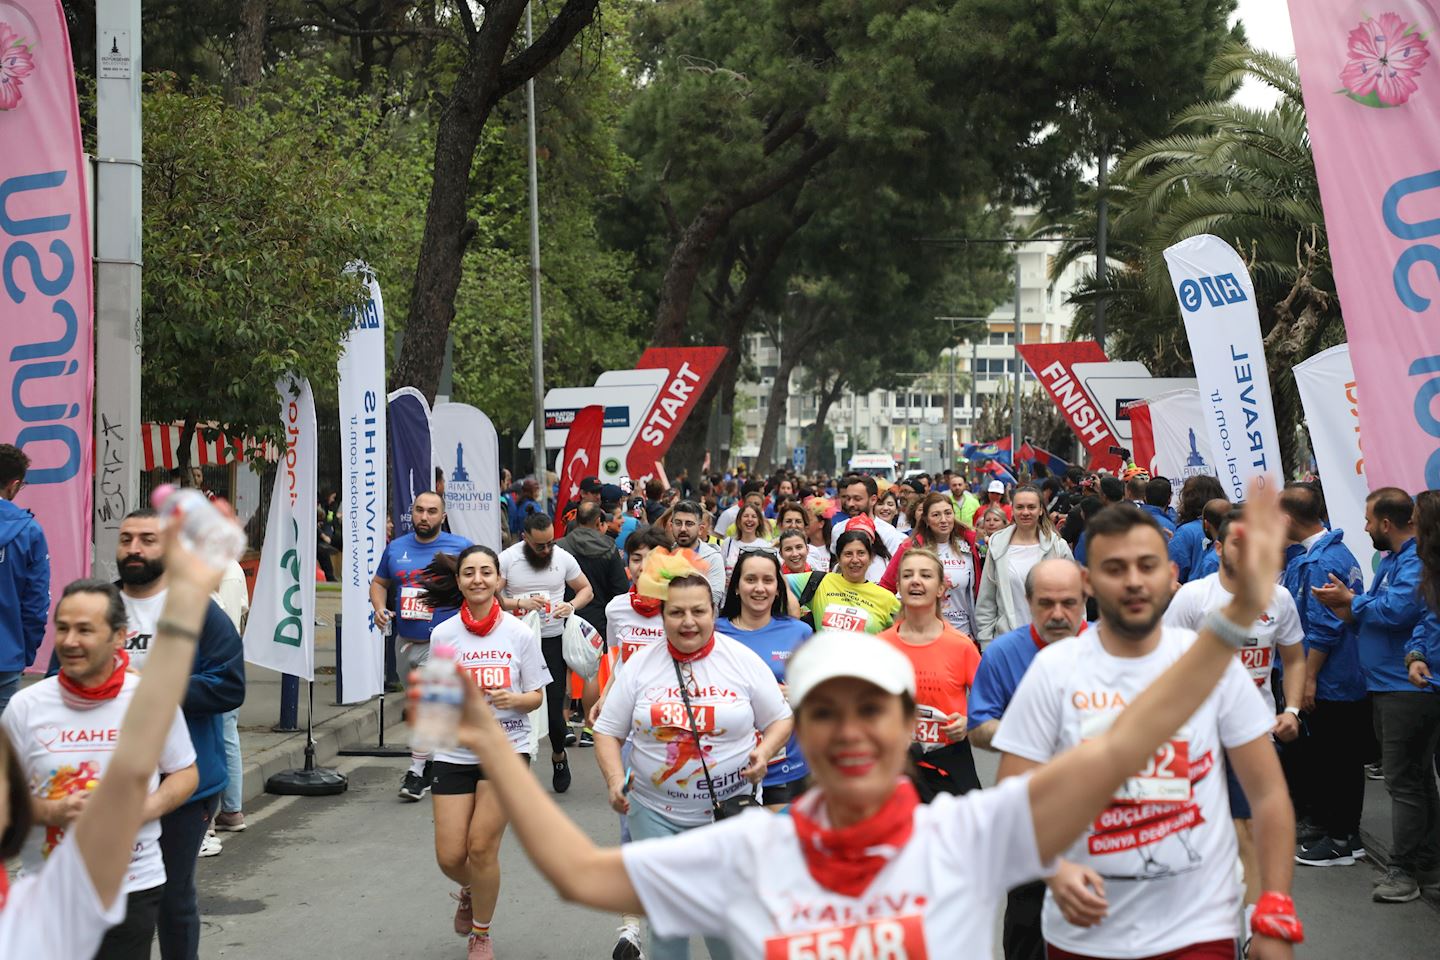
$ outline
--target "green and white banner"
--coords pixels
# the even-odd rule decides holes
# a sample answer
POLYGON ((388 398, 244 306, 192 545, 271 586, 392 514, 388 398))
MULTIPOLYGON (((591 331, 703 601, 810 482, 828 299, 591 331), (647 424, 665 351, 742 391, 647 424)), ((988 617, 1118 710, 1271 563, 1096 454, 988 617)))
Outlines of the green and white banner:
POLYGON ((317 515, 316 471, 317 457, 317 430, 313 395, 308 380, 283 377, 277 384, 286 443, 278 465, 253 599, 244 637, 246 662, 313 681, 317 515))

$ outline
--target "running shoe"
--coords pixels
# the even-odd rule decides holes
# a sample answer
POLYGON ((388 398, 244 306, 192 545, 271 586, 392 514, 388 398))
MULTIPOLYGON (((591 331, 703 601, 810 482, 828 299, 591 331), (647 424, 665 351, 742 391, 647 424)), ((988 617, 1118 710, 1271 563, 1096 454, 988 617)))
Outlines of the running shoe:
POLYGON ((619 936, 612 953, 612 960, 644 960, 644 955, 641 947, 638 928, 629 924, 619 927, 619 936))
POLYGON ((454 916, 453 927, 457 935, 465 936, 472 932, 473 912, 470 887, 461 887, 458 893, 453 893, 449 896, 458 902, 454 916))
POLYGON ((568 790, 572 782, 572 778, 567 758, 557 761, 552 761, 553 771, 552 784, 554 791, 558 794, 563 794, 568 790))
POLYGON ((207 833, 203 840, 198 853, 198 856, 203 858, 217 856, 223 852, 223 847, 219 838, 212 833, 207 833))
POLYGON ((423 776, 412 771, 407 771, 402 782, 398 795, 405 802, 419 802, 430 790, 430 785, 423 776))
POLYGON ((583 748, 588 747, 594 747, 594 742, 593 733, 591 729, 587 727, 581 730, 578 741, 578 745, 583 748))
POLYGON ((1367 857, 1367 852, 1359 835, 1355 834, 1350 836, 1348 840, 1353 856, 1358 860, 1367 857))
POLYGON ((1296 825, 1296 841, 1303 848, 1325 837, 1325 832, 1311 820, 1307 818, 1301 818, 1296 825))
POLYGON ((1399 868, 1390 867, 1384 875, 1376 884, 1372 892, 1372 899, 1377 902, 1394 903, 1403 903, 1418 899, 1420 895, 1420 888, 1414 877, 1399 868))
POLYGON ((1383 770, 1381 764, 1377 762, 1364 765, 1364 770, 1366 778, 1370 780, 1383 781, 1384 777, 1383 770))
POLYGON ((472 933, 469 937, 467 948, 467 960, 494 960, 495 955, 491 938, 487 935, 483 936, 472 933))
POLYGON ((1302 865, 1321 867, 1351 865, 1355 863, 1354 852, 1348 840, 1337 840, 1333 838, 1324 837, 1302 848, 1301 852, 1295 856, 1295 862, 1302 865))
POLYGON ((243 812, 239 811, 227 812, 222 811, 215 816, 215 830, 223 832, 242 832, 247 828, 243 812))
POLYGON ((577 745, 577 737, 573 730, 568 728, 565 737, 565 746, 572 747, 577 745))

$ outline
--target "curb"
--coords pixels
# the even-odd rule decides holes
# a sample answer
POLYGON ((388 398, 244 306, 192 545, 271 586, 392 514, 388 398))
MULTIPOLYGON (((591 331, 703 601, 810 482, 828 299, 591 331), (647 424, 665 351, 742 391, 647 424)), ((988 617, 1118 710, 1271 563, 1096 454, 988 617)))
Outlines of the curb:
MULTIPOLYGON (((1366 856, 1372 863, 1386 867, 1390 866, 1390 851, 1388 841, 1382 841, 1377 835, 1361 826, 1360 837, 1366 852, 1366 856)), ((1421 900, 1440 912, 1440 890, 1433 894, 1425 893, 1422 888, 1421 900)))
MULTIPOLYGON (((339 750, 377 741, 379 724, 377 704, 372 702, 357 705, 315 725, 313 732, 317 765, 329 765, 337 756, 339 750)), ((303 729, 279 742, 253 753, 245 753, 243 764, 242 808, 259 798, 266 796, 265 784, 269 777, 285 770, 303 768, 307 736, 303 729)), ((395 707, 392 721, 388 715, 387 733, 401 726, 399 704, 386 704, 395 707)))

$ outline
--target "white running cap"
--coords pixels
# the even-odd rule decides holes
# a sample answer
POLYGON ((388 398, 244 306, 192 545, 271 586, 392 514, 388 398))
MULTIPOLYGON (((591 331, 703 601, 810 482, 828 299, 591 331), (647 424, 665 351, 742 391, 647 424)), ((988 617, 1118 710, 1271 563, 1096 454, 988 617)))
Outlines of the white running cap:
POLYGON ((905 655, 885 641, 864 633, 833 630, 822 630, 806 641, 792 654, 786 669, 786 679, 789 703, 797 708, 814 688, 832 679, 849 677, 866 681, 893 695, 908 693, 913 697, 916 690, 916 681, 912 664, 905 655))
POLYGON ((990 481, 987 487, 987 493, 999 493, 1003 494, 1005 491, 1005 484, 1000 480, 996 479, 991 481, 990 481))

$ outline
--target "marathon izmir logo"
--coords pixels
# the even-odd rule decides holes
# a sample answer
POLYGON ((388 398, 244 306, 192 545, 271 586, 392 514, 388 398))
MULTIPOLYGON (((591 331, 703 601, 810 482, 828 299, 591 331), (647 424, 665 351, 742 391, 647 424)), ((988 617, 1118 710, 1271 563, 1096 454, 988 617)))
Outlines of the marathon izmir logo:
POLYGON ((455 466, 445 487, 444 498, 447 509, 456 512, 483 514, 494 508, 494 492, 480 489, 472 480, 465 464, 465 448, 463 442, 457 442, 456 447, 455 466))

